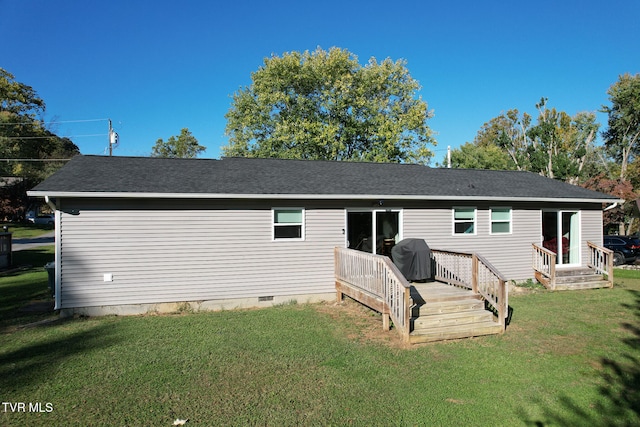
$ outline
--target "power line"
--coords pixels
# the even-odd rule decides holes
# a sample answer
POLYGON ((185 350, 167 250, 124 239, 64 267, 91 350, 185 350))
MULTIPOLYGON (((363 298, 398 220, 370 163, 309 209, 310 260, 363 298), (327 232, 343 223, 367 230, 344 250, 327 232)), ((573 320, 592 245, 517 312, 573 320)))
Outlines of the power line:
POLYGON ((45 136, 23 137, 18 136, 14 137, 4 137, 0 136, 0 139, 7 139, 11 140, 20 139, 38 139, 59 138, 69 138, 90 137, 105 136, 109 134, 107 134, 101 133, 103 134, 93 134, 79 135, 69 136, 67 137, 55 135, 51 136, 45 136))
POLYGON ((10 158, 6 158, 4 159, 0 159, 0 161, 8 162, 12 161, 19 162, 50 162, 65 161, 69 161, 72 159, 20 159, 10 158))
POLYGON ((67 123, 75 123, 92 122, 107 121, 110 119, 107 118, 103 119, 95 119, 75 120, 59 121, 41 122, 36 120, 32 122, 28 122, 4 123, 0 123, 0 125, 17 125, 35 123, 33 122, 38 123, 44 125, 67 123))

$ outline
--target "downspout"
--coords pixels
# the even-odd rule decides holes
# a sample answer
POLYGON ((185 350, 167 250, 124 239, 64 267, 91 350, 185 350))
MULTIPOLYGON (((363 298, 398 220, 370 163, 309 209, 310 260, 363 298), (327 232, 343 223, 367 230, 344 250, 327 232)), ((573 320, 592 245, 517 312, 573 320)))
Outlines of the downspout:
POLYGON ((45 195, 45 201, 50 208, 51 208, 54 213, 56 213, 57 209, 56 204, 55 206, 54 202, 49 198, 50 197, 45 195))
POLYGON ((604 209, 603 208, 603 212, 605 212, 615 208, 618 206, 618 202, 614 202, 613 204, 609 206, 604 209))
POLYGON ((60 251, 61 232, 60 229, 60 213, 56 205, 46 194, 44 198, 48 206, 51 208, 55 215, 55 224, 54 228, 55 234, 54 246, 55 244, 54 259, 55 268, 54 299, 55 301, 54 310, 60 310, 60 302, 61 298, 60 293, 61 272, 60 251))

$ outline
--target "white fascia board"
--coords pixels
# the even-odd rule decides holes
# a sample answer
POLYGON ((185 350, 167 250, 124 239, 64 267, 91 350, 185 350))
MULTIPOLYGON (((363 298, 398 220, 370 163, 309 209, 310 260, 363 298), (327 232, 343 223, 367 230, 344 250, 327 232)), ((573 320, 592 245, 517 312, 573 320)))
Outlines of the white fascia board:
POLYGON ((621 199, 561 198, 504 197, 494 196, 489 197, 483 196, 458 196, 436 195, 378 195, 374 194, 368 195, 340 194, 237 194, 215 193, 144 193, 122 192, 90 192, 28 191, 27 195, 31 197, 76 198, 109 198, 132 199, 242 199, 255 200, 259 199, 300 200, 422 200, 463 201, 496 201, 541 202, 588 203, 601 203, 606 204, 625 201, 621 199))

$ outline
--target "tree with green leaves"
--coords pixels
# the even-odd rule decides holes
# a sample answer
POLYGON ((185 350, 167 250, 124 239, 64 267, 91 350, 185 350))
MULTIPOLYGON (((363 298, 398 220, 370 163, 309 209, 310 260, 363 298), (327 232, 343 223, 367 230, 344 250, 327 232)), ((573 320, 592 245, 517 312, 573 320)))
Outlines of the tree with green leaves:
POLYGON ((453 168, 474 169, 505 170, 514 169, 510 158, 508 154, 496 145, 492 145, 482 146, 467 142, 451 152, 451 165, 453 168))
POLYGON ((0 196, 2 200, 0 212, 6 218, 21 218, 29 203, 26 191, 59 169, 64 164, 51 159, 68 159, 80 153, 78 148, 69 138, 61 138, 45 127, 41 118, 45 111, 45 104, 32 87, 17 81, 13 75, 0 67, 0 158, 8 160, 0 163, 0 176, 7 178, 5 184, 0 187, 0 196))
POLYGON ((420 89, 418 82, 410 76, 404 61, 385 60, 379 63, 374 57, 364 66, 360 65, 356 56, 344 49, 332 48, 328 52, 319 48, 313 52, 293 52, 264 59, 264 65, 251 75, 252 84, 237 91, 233 96, 232 106, 226 115, 227 120, 226 131, 230 144, 222 148, 224 156, 269 157, 303 159, 409 162, 428 163, 432 155, 429 146, 436 143, 426 122, 432 115, 426 104, 417 94, 420 89))
POLYGON ((178 158, 195 158, 200 154, 206 150, 206 147, 199 144, 197 140, 187 128, 182 128, 179 136, 171 136, 166 142, 161 138, 158 139, 152 149, 151 157, 178 158))
POLYGON ((593 162, 597 162, 597 150, 593 144, 599 127, 594 113, 581 112, 573 116, 553 108, 547 108, 547 99, 543 98, 536 106, 539 114, 536 121, 526 112, 521 114, 517 109, 510 110, 484 124, 474 139, 474 149, 466 145, 452 152, 452 159, 460 159, 462 167, 475 167, 474 162, 470 160, 471 153, 482 160, 481 167, 485 169, 507 169, 531 171, 542 175, 576 184, 583 178, 586 171, 594 172, 593 162), (503 151, 503 156, 496 155, 496 149, 503 151))
POLYGON ((632 75, 628 73, 620 76, 617 82, 612 85, 607 91, 611 105, 603 107, 602 111, 608 114, 608 128, 603 134, 605 145, 612 155, 620 164, 620 180, 624 181, 627 177, 628 166, 640 150, 640 74, 632 75))

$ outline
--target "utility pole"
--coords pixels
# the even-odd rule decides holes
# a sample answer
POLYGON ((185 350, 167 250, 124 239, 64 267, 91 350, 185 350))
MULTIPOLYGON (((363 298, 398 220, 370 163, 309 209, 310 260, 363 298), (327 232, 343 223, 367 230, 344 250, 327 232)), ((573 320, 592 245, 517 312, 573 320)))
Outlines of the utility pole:
POLYGON ((111 119, 108 119, 109 128, 108 133, 108 137, 109 143, 108 148, 109 146, 109 155, 111 158, 112 154, 112 135, 113 131, 112 127, 112 123, 111 119))
POLYGON ((119 137, 117 133, 113 131, 111 119, 108 119, 109 127, 108 137, 109 139, 109 156, 112 156, 113 148, 114 145, 118 144, 119 140, 119 137))

